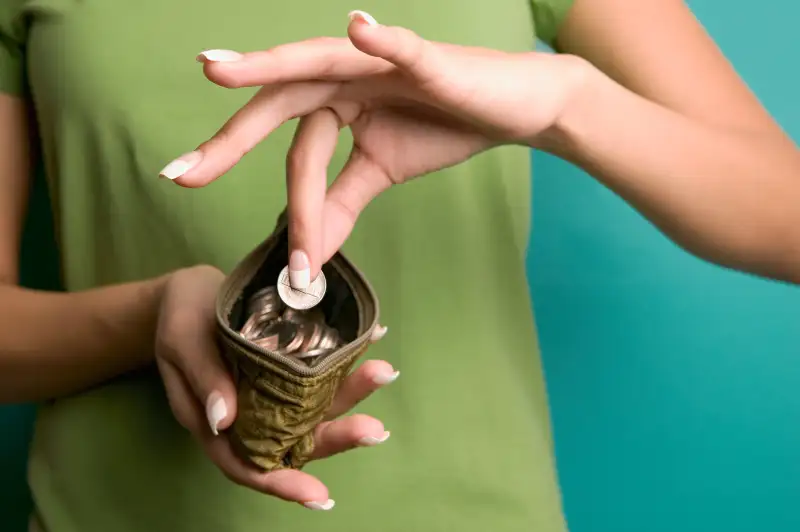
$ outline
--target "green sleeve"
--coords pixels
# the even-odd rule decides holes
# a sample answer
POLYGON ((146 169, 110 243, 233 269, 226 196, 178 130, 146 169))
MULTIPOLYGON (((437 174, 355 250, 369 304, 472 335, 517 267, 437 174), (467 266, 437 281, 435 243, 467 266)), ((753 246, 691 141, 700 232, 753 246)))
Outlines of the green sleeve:
POLYGON ((530 0, 531 4, 537 37, 552 47, 554 47, 554 43, 559 30, 574 0, 530 0))
POLYGON ((17 95, 23 93, 26 87, 25 80, 25 68, 24 51, 27 32, 25 22, 21 14, 21 0, 0 0, 0 92, 17 95))

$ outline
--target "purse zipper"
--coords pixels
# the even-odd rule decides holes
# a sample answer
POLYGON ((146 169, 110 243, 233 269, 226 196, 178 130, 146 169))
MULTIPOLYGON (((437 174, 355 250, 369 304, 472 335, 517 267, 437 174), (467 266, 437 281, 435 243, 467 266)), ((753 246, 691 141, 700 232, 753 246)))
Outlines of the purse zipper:
POLYGON ((304 377, 311 377, 319 375, 339 360, 351 348, 355 348, 354 344, 359 345, 364 341, 368 341, 372 330, 378 321, 379 313, 378 301, 373 289, 362 273, 346 258, 338 252, 336 258, 344 263, 344 268, 332 260, 331 264, 342 276, 348 283, 354 295, 360 314, 362 304, 357 295, 351 273, 347 271, 345 267, 348 267, 354 272, 359 281, 363 283, 369 295, 376 303, 375 313, 372 321, 366 329, 364 333, 348 344, 328 355, 314 367, 310 367, 293 358, 263 348, 245 338, 225 324, 224 332, 233 342, 244 345, 274 361, 287 366, 304 377))

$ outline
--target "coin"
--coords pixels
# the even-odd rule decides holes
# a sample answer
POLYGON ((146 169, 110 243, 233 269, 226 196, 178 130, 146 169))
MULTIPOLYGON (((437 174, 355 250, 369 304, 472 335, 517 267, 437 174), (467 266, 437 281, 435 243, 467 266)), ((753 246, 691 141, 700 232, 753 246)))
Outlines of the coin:
POLYGON ((245 323, 240 332, 240 334, 249 340, 253 340, 259 338, 265 326, 271 323, 272 319, 270 315, 265 315, 260 313, 250 314, 248 319, 245 323))
POLYGON ((249 299, 247 305, 247 313, 252 314, 261 312, 263 313, 280 312, 281 302, 275 286, 268 286, 255 292, 249 299))
POLYGON ((268 325, 263 331, 261 336, 254 341, 258 346, 270 351, 279 352, 288 352, 297 349, 302 343, 302 337, 298 338, 298 328, 296 324, 286 321, 275 321, 268 325))
POLYGON ((313 350, 300 352, 295 355, 297 358, 304 359, 319 357, 323 356, 332 352, 331 350, 323 349, 315 349, 313 350))
POLYGON ((288 270, 288 265, 280 272, 277 283, 277 289, 281 300, 288 306, 297 310, 304 310, 312 308, 318 304, 325 294, 326 290, 326 279, 321 270, 317 276, 308 287, 302 290, 292 288, 289 281, 288 270))
POLYGON ((304 352, 308 352, 317 348, 323 335, 324 323, 312 320, 308 320, 300 326, 303 332, 304 340, 301 350, 304 352))
POLYGON ((321 273, 309 289, 301 291, 291 289, 288 282, 288 269, 284 269, 276 286, 268 286, 255 291, 246 302, 247 319, 240 332, 243 337, 264 349, 279 354, 295 358, 314 368, 331 353, 341 346, 341 338, 337 330, 327 324, 324 312, 318 308, 302 308, 310 301, 312 307, 325 295, 326 279, 321 273))
POLYGON ((326 326, 322 336, 317 346, 321 349, 328 349, 332 350, 338 348, 340 343, 340 337, 336 329, 331 328, 326 326))

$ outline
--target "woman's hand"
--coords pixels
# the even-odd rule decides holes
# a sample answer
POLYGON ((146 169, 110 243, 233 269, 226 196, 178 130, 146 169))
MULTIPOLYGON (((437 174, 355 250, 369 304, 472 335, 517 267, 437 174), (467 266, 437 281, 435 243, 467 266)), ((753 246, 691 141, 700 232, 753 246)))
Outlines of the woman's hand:
POLYGON ((228 88, 264 85, 254 98, 234 115, 212 139, 167 166, 161 174, 186 187, 202 187, 226 172, 246 153, 284 122, 300 117, 287 168, 291 284, 302 289, 346 240, 360 212, 372 199, 392 185, 462 162, 481 151, 503 144, 532 144, 550 129, 581 84, 586 64, 576 57, 526 53, 510 53, 430 42, 403 28, 378 26, 368 14, 353 12, 348 30, 349 39, 324 38, 284 45, 271 50, 246 54, 217 50, 200 55, 208 79, 228 88), (335 147, 339 128, 350 127, 355 141, 348 162, 326 193, 326 170, 335 147))
MULTIPOLYGON (((222 361, 215 342, 215 298, 224 275, 213 267, 201 266, 175 272, 167 282, 160 309, 156 338, 156 359, 174 415, 181 424, 193 434, 211 460, 234 482, 289 501, 299 502, 312 509, 330 509, 333 504, 323 483, 307 473, 294 470, 283 470, 265 473, 250 466, 234 455, 228 439, 219 433, 233 424, 237 409, 235 387, 222 361)), ((385 441, 389 434, 377 419, 364 415, 355 415, 337 419, 380 387, 393 381, 397 374, 387 362, 372 360, 364 363, 343 383, 325 420, 315 430, 315 459, 324 458, 356 447, 373 445, 385 441)))

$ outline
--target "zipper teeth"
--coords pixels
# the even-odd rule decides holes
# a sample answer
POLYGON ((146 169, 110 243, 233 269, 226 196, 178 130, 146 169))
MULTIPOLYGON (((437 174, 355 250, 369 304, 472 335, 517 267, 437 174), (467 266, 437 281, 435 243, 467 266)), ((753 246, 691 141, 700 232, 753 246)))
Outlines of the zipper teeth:
MULTIPOLYGON (((321 373, 339 359, 345 351, 345 347, 351 346, 351 343, 326 356, 324 360, 318 365, 312 368, 307 366, 302 365, 293 358, 271 351, 265 349, 245 338, 231 329, 228 329, 224 332, 236 343, 243 344, 275 361, 288 366, 299 373, 304 376, 315 376, 321 373)), ((358 342, 359 336, 353 343, 358 342)))
MULTIPOLYGON (((288 366, 303 376, 310 377, 318 375, 337 361, 345 354, 348 347, 358 344, 365 338, 378 318, 379 307, 376 305, 372 323, 368 324, 364 333, 348 344, 328 355, 316 366, 312 368, 302 364, 295 359, 263 348, 247 339, 227 325, 224 327, 224 331, 231 341, 248 347, 266 356, 274 361, 288 366)), ((373 301, 377 301, 371 286, 362 276, 345 271, 347 267, 340 267, 332 262, 333 267, 345 277, 352 274, 363 284, 373 301)), ((341 261, 352 270, 357 271, 350 261, 340 254, 341 261)), ((357 297, 355 289, 351 286, 353 297, 357 297)))

